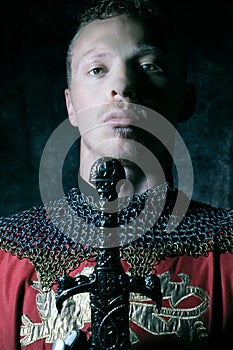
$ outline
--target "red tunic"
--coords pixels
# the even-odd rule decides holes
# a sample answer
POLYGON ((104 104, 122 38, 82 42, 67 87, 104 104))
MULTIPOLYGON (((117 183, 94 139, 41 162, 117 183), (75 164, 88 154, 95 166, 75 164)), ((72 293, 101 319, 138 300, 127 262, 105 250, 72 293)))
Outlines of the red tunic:
MULTIPOLYGON (((208 337, 212 338, 214 342, 221 338, 221 342, 230 338, 233 328, 233 255, 228 253, 216 254, 211 253, 206 257, 200 256, 196 258, 185 255, 179 257, 167 258, 156 264, 156 271, 161 283, 163 299, 163 304, 160 314, 151 300, 138 294, 130 294, 130 335, 133 349, 149 348, 149 343, 153 349, 157 343, 166 344, 189 344, 192 340, 198 343, 198 339, 202 342, 208 337)), ((49 350, 58 337, 64 338, 65 334, 70 330, 78 327, 86 331, 90 323, 89 293, 83 293, 70 298, 64 302, 62 312, 58 315, 55 303, 56 284, 50 292, 43 292, 35 269, 27 258, 21 260, 4 251, 0 251, 0 350, 16 350, 20 349, 37 350, 49 350)), ((80 273, 88 275, 93 271, 94 263, 86 261, 70 274, 74 276, 80 273)), ((129 266, 126 262, 122 262, 126 272, 129 266)))

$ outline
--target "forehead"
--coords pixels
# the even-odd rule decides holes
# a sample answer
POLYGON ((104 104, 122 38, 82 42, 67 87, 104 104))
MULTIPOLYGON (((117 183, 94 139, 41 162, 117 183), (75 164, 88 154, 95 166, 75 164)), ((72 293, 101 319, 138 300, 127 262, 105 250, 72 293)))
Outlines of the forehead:
POLYGON ((95 20, 84 27, 78 35, 75 41, 73 52, 77 59, 81 59, 91 53, 97 51, 101 51, 109 50, 110 53, 114 54, 114 52, 124 55, 130 55, 140 47, 152 47, 157 48, 161 51, 170 51, 172 42, 158 22, 153 24, 153 29, 144 22, 142 20, 129 18, 125 16, 118 16, 102 20, 95 20))

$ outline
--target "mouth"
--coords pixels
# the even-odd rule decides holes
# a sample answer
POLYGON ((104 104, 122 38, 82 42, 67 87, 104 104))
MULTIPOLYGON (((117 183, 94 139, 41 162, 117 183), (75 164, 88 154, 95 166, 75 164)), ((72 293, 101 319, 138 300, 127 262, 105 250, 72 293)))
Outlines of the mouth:
POLYGON ((126 110, 122 110, 118 109, 120 110, 115 110, 106 115, 104 119, 104 123, 113 127, 128 127, 133 125, 133 121, 138 117, 132 111, 126 110))

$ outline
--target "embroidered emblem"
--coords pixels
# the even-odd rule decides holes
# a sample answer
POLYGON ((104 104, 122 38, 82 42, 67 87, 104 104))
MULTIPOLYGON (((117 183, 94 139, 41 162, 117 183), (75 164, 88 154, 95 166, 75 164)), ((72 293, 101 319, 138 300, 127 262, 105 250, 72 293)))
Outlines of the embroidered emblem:
MULTIPOLYGON (((55 292, 52 290, 48 292, 44 292, 39 282, 34 281, 32 287, 38 290, 39 292, 36 297, 36 304, 42 323, 33 323, 27 315, 22 315, 22 324, 20 334, 22 338, 21 341, 21 346, 26 346, 40 339, 45 339, 45 343, 52 343, 59 338, 64 338, 68 331, 72 329, 82 329, 86 323, 91 322, 91 311, 89 305, 89 293, 78 294, 65 301, 60 315, 59 315, 56 307, 55 292)), ((88 268, 83 270, 82 274, 85 274, 89 275, 93 270, 88 268)))
MULTIPOLYGON (((155 305, 150 303, 152 301, 139 294, 133 293, 130 294, 130 320, 144 330, 154 335, 162 335, 175 334, 182 339, 189 343, 196 339, 202 338, 207 336, 207 331, 199 317, 209 309, 209 297, 207 293, 198 287, 190 285, 190 277, 186 274, 179 274, 181 282, 172 282, 170 274, 168 271, 160 276, 163 298, 163 306, 159 314, 158 313, 155 305)), ((89 293, 78 294, 69 299, 64 302, 62 312, 58 316, 55 300, 55 293, 52 289, 50 292, 44 292, 39 282, 35 281, 32 287, 39 291, 36 298, 36 303, 39 314, 41 318, 41 323, 33 323, 27 315, 22 315, 21 338, 21 346, 25 346, 31 344, 37 340, 44 339, 46 343, 52 343, 60 337, 64 338, 67 332, 72 329, 82 329, 86 323, 91 323, 91 312, 89 302, 89 293)), ((137 335, 130 329, 130 340, 132 344, 138 341, 137 335)), ((88 267, 82 270, 82 274, 88 275, 93 272, 94 267, 88 267)))
POLYGON ((187 343, 191 343, 192 341, 207 337, 207 330, 200 318, 200 316, 208 311, 209 305, 209 296, 204 290, 199 287, 190 285, 190 277, 186 274, 180 273, 181 282, 171 282, 171 277, 168 271, 159 276, 161 283, 163 299, 163 304, 168 305, 163 307, 158 315, 155 305, 146 303, 145 302, 150 300, 138 295, 136 297, 131 295, 132 297, 130 305, 130 317, 133 322, 148 332, 154 335, 162 335, 175 334, 187 343))

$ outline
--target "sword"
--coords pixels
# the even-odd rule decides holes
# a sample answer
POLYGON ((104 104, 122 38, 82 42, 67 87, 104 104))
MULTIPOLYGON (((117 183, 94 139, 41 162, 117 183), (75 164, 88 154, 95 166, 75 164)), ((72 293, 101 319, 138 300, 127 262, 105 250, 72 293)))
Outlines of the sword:
POLYGON ((61 311, 63 302, 70 297, 76 294, 90 291, 91 322, 91 337, 83 343, 83 331, 70 330, 64 340, 58 339, 53 346, 53 350, 83 349, 96 350, 126 350, 130 349, 129 324, 129 306, 130 308, 129 295, 130 292, 140 293, 156 302, 159 311, 162 303, 162 298, 160 282, 159 278, 153 274, 144 277, 136 276, 130 276, 125 273, 120 260, 120 247, 111 246, 115 242, 114 234, 106 236, 104 229, 107 228, 111 233, 111 228, 117 226, 118 222, 118 212, 113 210, 116 206, 118 195, 116 188, 117 183, 122 179, 126 178, 124 169, 120 161, 116 159, 100 158, 93 165, 90 178, 90 182, 95 183, 100 199, 100 236, 102 239, 102 245, 96 249, 98 250, 96 265, 93 272, 89 277, 81 275, 74 278, 67 275, 61 277, 58 284, 58 291, 56 297, 56 305, 59 313, 61 311), (105 211, 111 209, 111 213, 106 220, 105 211))

